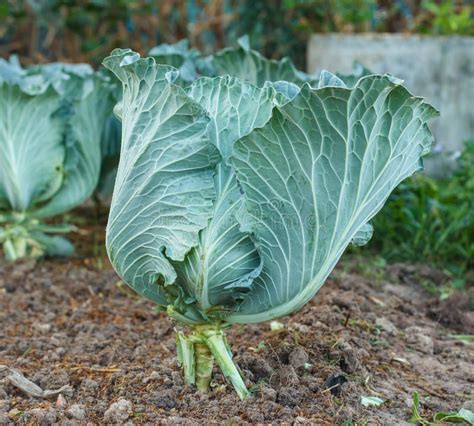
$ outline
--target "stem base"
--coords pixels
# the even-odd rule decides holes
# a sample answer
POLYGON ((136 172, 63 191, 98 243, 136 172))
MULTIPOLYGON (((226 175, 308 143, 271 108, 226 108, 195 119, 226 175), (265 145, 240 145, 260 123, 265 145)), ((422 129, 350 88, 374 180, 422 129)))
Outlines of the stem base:
POLYGON ((177 343, 178 361, 183 367, 186 384, 196 384, 199 391, 206 392, 209 390, 213 366, 215 360, 225 377, 233 386, 240 398, 244 399, 250 395, 248 391, 237 367, 232 358, 232 354, 223 331, 220 324, 207 324, 193 326, 193 331, 187 336, 180 332, 177 335, 177 343))

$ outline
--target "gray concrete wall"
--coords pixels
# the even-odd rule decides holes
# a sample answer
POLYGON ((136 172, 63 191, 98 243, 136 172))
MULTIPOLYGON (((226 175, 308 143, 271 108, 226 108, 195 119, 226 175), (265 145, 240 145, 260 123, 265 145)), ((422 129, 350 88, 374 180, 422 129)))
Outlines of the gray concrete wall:
POLYGON ((308 71, 312 73, 324 69, 334 72, 350 73, 355 59, 376 73, 388 73, 405 80, 406 85, 413 94, 423 97, 441 112, 441 116, 433 122, 432 128, 435 135, 437 144, 448 150, 460 150, 465 140, 474 138, 474 37, 440 37, 394 34, 365 34, 357 35, 335 34, 316 34, 311 37, 308 47, 308 71))

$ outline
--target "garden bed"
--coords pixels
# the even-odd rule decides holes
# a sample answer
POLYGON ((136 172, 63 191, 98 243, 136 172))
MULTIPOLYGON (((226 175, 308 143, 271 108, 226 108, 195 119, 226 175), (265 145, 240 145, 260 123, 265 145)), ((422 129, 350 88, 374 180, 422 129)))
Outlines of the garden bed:
POLYGON ((443 274, 427 266, 399 264, 381 268, 371 265, 369 255, 364 259, 346 256, 317 296, 299 312, 281 320, 280 331, 271 330, 269 323, 234 327, 229 333, 229 342, 253 396, 242 402, 216 370, 212 391, 204 395, 183 384, 181 372, 176 362, 174 324, 163 314, 155 313, 152 303, 138 297, 121 283, 107 261, 100 236, 103 224, 88 228, 88 235, 78 237, 79 247, 75 258, 9 264, 0 259, 0 363, 16 369, 44 389, 56 389, 69 384, 73 389, 60 398, 40 399, 28 396, 10 384, 0 384, 0 423, 16 422, 73 424, 100 423, 202 423, 291 423, 340 424, 347 420, 373 424, 402 424, 410 418, 413 392, 420 392, 422 415, 430 418, 434 412, 473 408, 473 345, 455 336, 472 333, 474 322, 467 293, 440 302, 421 287, 422 282, 440 283, 444 278, 443 274), (363 407, 360 397, 375 396, 385 401, 382 405, 363 407))

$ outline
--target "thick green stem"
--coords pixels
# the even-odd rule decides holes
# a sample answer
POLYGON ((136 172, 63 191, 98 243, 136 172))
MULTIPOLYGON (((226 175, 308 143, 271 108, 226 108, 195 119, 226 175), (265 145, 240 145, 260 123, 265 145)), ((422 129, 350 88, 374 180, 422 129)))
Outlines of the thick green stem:
POLYGON ((5 256, 8 261, 15 261, 18 259, 23 258, 27 256, 27 242, 25 238, 21 236, 16 237, 12 237, 6 240, 3 245, 4 252, 5 256))
POLYGON ((9 239, 8 239, 3 243, 3 247, 5 258, 9 261, 13 261, 17 260, 18 257, 13 242, 9 239))
POLYGON ((212 369, 213 371, 214 358, 206 343, 196 342, 195 345, 196 376, 196 383, 197 389, 201 392, 207 392, 210 387, 210 382, 212 378, 212 369))
POLYGON ((186 384, 195 384, 196 380, 195 357, 194 343, 181 332, 177 332, 176 342, 177 344, 177 356, 179 364, 183 367, 184 376, 184 380, 186 384))
POLYGON ((232 358, 232 356, 224 334, 221 329, 210 333, 206 340, 207 344, 209 347, 224 375, 234 387, 237 393, 242 400, 248 397, 249 393, 237 368, 232 358))
POLYGON ((8 260, 14 261, 21 258, 38 258, 49 252, 52 254, 67 254, 70 247, 68 242, 65 250, 64 243, 48 236, 47 234, 66 233, 75 229, 74 227, 66 224, 42 224, 36 219, 29 219, 23 214, 12 214, 8 216, 0 216, 0 223, 7 223, 0 228, 0 245, 2 242, 5 256, 8 260), (61 249, 57 248, 63 244, 61 249))
POLYGON ((181 332, 177 332, 177 353, 179 364, 183 367, 186 384, 191 384, 195 383, 199 391, 206 392, 209 390, 212 376, 213 365, 215 360, 219 366, 227 380, 233 385, 240 398, 244 399, 250 395, 237 367, 232 358, 232 354, 227 343, 226 338, 219 322, 214 324, 201 324, 192 326, 194 331, 187 336, 181 332))

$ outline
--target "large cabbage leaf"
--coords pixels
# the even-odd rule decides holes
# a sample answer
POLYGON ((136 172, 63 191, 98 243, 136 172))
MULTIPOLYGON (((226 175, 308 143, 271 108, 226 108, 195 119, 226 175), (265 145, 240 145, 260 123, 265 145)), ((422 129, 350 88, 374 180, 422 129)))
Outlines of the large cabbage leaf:
POLYGON ((178 80, 184 83, 188 83, 194 81, 198 76, 197 63, 200 53, 197 49, 190 49, 188 40, 184 39, 172 44, 165 43, 154 47, 149 51, 149 56, 153 57, 157 63, 172 66, 180 71, 178 78, 178 80))
POLYGON ((274 111, 272 118, 263 128, 255 130, 235 144, 232 161, 244 194, 244 207, 238 216, 243 230, 251 233, 263 262, 263 272, 255 279, 251 292, 236 312, 226 319, 231 322, 258 322, 288 314, 302 307, 320 288, 352 239, 369 231, 366 224, 380 209, 391 192, 401 181, 423 167, 420 157, 427 153, 433 139, 426 122, 436 115, 436 111, 387 76, 371 76, 360 79, 353 89, 341 87, 328 87, 313 89, 307 84, 291 102, 274 111))
POLYGON ((218 148, 223 159, 217 166, 215 179, 216 197, 212 217, 207 226, 200 234, 199 243, 182 262, 175 262, 178 277, 177 284, 182 286, 197 300, 199 308, 206 310, 218 305, 235 304, 235 300, 242 298, 261 269, 260 259, 253 243, 248 235, 240 231, 235 215, 241 205, 241 194, 231 167, 227 164, 235 141, 249 133, 255 128, 263 126, 270 119, 273 106, 274 91, 270 89, 262 89, 232 77, 227 76, 214 78, 200 78, 187 91, 188 95, 204 107, 211 119, 208 126, 208 130, 211 141, 218 148))
POLYGON ((54 62, 49 64, 34 65, 24 70, 27 77, 34 78, 41 78, 47 84, 53 87, 57 93, 61 95, 64 101, 68 102, 85 96, 85 94, 89 93, 93 90, 94 86, 92 79, 94 75, 94 71, 90 65, 84 63, 74 64, 54 62))
POLYGON ((139 55, 128 50, 116 49, 103 63, 122 81, 124 88, 122 107, 122 136, 121 159, 119 164, 108 224, 106 241, 109 257, 120 276, 138 292, 160 303, 166 303, 167 299, 159 280, 166 286, 176 282, 176 273, 169 260, 182 261, 189 250, 198 244, 198 232, 205 227, 213 212, 212 200, 216 197, 213 179, 214 167, 220 158, 216 147, 210 143, 207 133, 208 118, 204 109, 186 95, 183 89, 172 83, 178 74, 174 68, 156 64, 153 58, 140 59, 139 55))
POLYGON ((250 48, 249 40, 246 35, 238 40, 238 47, 232 47, 223 49, 215 54, 212 61, 216 71, 217 75, 229 75, 254 84, 262 88, 267 81, 275 82, 278 81, 284 81, 300 85, 307 81, 311 81, 313 77, 297 70, 291 60, 286 57, 280 60, 267 59, 258 52, 250 48))
POLYGON ((13 60, 0 63, 3 73, 0 79, 1 141, 5 148, 1 150, 0 159, 3 164, 0 173, 0 205, 15 211, 28 211, 29 217, 43 218, 67 211, 86 200, 96 186, 100 167, 100 147, 105 119, 111 112, 114 102, 108 83, 101 77, 94 76, 92 68, 85 64, 67 64, 55 63, 23 69, 13 60))
POLYGON ((53 216, 67 211, 85 201, 97 186, 101 165, 101 142, 103 135, 104 124, 111 113, 114 103, 114 99, 106 81, 99 77, 75 84, 86 84, 91 86, 82 88, 78 95, 78 99, 69 98, 63 112, 67 124, 65 144, 64 181, 59 191, 43 206, 33 212, 34 216, 39 218, 53 216))
POLYGON ((41 90, 43 92, 34 96, 20 86, 19 81, 4 81, 0 85, 0 205, 2 209, 24 212, 31 208, 37 201, 56 192, 61 184, 63 173, 63 164, 65 153, 63 142, 64 122, 55 114, 59 109, 61 102, 60 96, 53 90, 44 84, 41 90))

